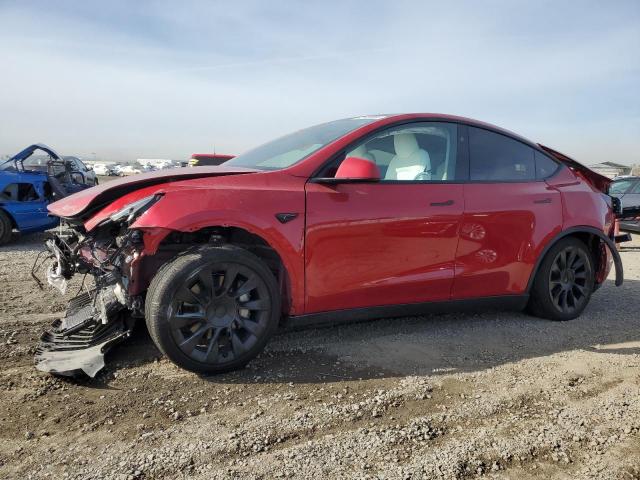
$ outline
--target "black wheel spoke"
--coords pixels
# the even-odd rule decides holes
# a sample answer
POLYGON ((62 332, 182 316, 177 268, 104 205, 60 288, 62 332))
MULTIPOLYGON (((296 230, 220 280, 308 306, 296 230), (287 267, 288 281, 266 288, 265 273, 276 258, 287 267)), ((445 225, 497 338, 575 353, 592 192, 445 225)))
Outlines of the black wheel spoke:
POLYGON ((252 300, 244 303, 240 303, 240 308, 242 308, 254 311, 263 311, 268 309, 269 305, 267 301, 260 299, 255 299, 257 300, 252 300))
POLYGON ((244 342, 239 338, 238 332, 232 332, 231 335, 231 342, 233 350, 234 355, 237 357, 246 351, 247 347, 246 349, 244 342))
POLYGON ((225 270, 224 275, 223 282, 217 293, 218 297, 219 296, 229 293, 233 285, 237 278, 239 272, 238 269, 235 265, 231 265, 225 270))
POLYGON ((558 261, 558 266, 561 271, 564 271, 566 268, 566 251, 562 251, 558 256, 557 263, 558 261))
POLYGON ((567 296, 567 291, 563 289, 561 292, 560 297, 559 296, 560 305, 563 311, 567 311, 568 309, 567 296))
POLYGON ((190 355, 192 354, 195 348, 200 342, 205 333, 211 329, 212 327, 207 324, 203 324, 205 325, 200 326, 196 331, 189 336, 180 344, 180 348, 186 353, 190 355))
POLYGON ((214 333, 209 340, 207 350, 205 354, 205 361, 209 363, 216 363, 218 359, 219 349, 219 344, 218 344, 220 333, 222 330, 221 328, 217 328, 214 333))
POLYGON ((208 268, 204 268, 199 272, 198 277, 199 285, 201 288, 198 295, 203 305, 207 304, 211 300, 214 295, 214 285, 213 274, 212 270, 208 268))
POLYGON ((192 289, 185 286, 183 286, 176 292, 175 299, 183 303, 204 305, 200 296, 193 292, 192 289))
POLYGON ((575 308, 576 304, 576 301, 572 289, 568 289, 566 292, 567 302, 567 307, 575 308))
POLYGON ((249 319, 244 319, 241 323, 241 327, 253 335, 257 335, 261 332, 262 328, 259 323, 249 319))
POLYGON ((176 313, 171 317, 170 322, 174 328, 179 329, 191 326, 195 323, 201 323, 205 321, 204 316, 200 313, 194 313, 182 314, 176 313))
POLYGON ((233 296, 237 298, 249 293, 257 287, 257 276, 253 275, 245 281, 237 290, 233 292, 233 296))

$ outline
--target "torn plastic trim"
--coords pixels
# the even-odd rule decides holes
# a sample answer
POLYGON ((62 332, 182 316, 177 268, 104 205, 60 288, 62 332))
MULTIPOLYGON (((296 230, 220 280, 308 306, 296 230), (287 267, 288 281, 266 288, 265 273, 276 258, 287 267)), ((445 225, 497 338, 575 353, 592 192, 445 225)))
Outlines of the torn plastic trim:
POLYGON ((66 295, 67 281, 64 275, 63 270, 64 261, 62 252, 52 240, 48 240, 47 245, 55 258, 55 262, 48 267, 46 274, 46 278, 48 283, 59 291, 62 295, 66 295))
POLYGON ((66 376, 76 376, 80 371, 93 378, 105 365, 104 356, 111 347, 129 337, 132 331, 135 319, 123 314, 124 306, 118 301, 114 285, 102 289, 84 293, 76 297, 69 302, 65 316, 53 323, 51 329, 43 334, 34 357, 36 368, 41 371, 66 376))

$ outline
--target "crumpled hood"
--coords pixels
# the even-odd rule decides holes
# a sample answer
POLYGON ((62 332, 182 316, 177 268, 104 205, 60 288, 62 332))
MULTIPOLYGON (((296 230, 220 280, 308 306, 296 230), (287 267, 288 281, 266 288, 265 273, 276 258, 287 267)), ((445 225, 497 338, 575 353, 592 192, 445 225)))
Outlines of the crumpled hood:
POLYGON ((97 209, 128 193, 145 187, 184 180, 229 175, 245 174, 258 172, 259 170, 235 167, 216 166, 204 167, 179 168, 168 170, 164 170, 135 175, 117 180, 107 182, 71 195, 49 205, 48 210, 53 214, 62 218, 83 220, 97 209))

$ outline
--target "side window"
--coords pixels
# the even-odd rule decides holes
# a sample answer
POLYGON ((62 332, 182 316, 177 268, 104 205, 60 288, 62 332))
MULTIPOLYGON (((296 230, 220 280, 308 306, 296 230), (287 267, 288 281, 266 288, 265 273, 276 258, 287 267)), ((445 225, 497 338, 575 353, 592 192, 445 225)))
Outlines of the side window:
POLYGON ((344 157, 356 157, 363 158, 375 163, 380 170, 383 181, 452 181, 461 179, 461 165, 458 165, 458 144, 461 140, 459 136, 458 127, 455 123, 435 122, 417 122, 412 124, 404 125, 383 131, 346 152, 344 157))
POLYGON ((549 177, 555 173, 559 166, 556 162, 547 156, 535 150, 535 156, 536 178, 539 179, 544 179, 549 177))
POLYGON ((534 150, 526 145, 512 138, 490 131, 474 127, 469 127, 470 165, 470 180, 489 181, 524 181, 536 179, 534 150))
POLYGON ((609 194, 623 194, 634 184, 635 180, 620 180, 612 183, 609 189, 609 194))
POLYGON ((637 182, 633 188, 631 189, 630 193, 635 194, 640 194, 640 182, 637 182))

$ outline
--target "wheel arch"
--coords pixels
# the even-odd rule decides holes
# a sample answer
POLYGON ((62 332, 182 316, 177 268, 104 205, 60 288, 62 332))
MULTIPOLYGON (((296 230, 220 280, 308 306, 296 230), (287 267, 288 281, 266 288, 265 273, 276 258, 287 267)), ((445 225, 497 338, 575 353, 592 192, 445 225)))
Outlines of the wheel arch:
POLYGON ((0 211, 7 215, 11 223, 12 227, 19 230, 19 227, 14 216, 11 213, 4 205, 0 204, 0 211))
POLYGON ((296 275, 295 266, 290 264, 287 252, 282 251, 272 237, 245 225, 225 224, 199 225, 197 229, 163 231, 163 239, 156 245, 156 250, 176 242, 181 242, 185 238, 205 238, 209 240, 196 244, 184 242, 184 251, 198 245, 219 245, 230 244, 246 249, 262 260, 274 274, 280 288, 282 309, 285 315, 301 309, 296 303, 296 295, 303 296, 303 291, 298 290, 303 287, 296 275))
POLYGON ((596 228, 591 226, 575 226, 560 232, 549 241, 538 257, 530 276, 527 286, 527 294, 531 291, 535 278, 542 263, 551 248, 559 241, 564 238, 573 237, 580 239, 585 243, 591 252, 595 261, 600 262, 599 248, 600 244, 598 240, 602 241, 610 251, 613 258, 616 274, 615 285, 620 286, 623 282, 624 275, 622 261, 615 245, 612 239, 596 228))

